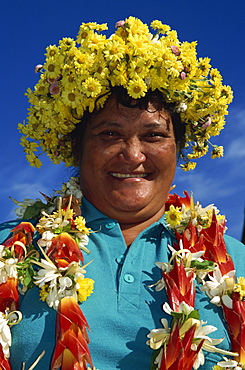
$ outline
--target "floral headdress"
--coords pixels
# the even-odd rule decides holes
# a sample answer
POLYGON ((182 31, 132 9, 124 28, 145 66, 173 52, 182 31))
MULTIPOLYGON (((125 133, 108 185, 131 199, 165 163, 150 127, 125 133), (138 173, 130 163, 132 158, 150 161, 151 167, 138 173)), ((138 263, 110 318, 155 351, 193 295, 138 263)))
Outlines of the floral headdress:
MULTIPOLYGON (((151 23, 152 34, 146 24, 134 17, 130 17, 123 21, 119 21, 116 25, 116 32, 107 38, 102 32, 108 29, 106 24, 88 23, 82 23, 76 40, 69 38, 62 38, 58 45, 51 45, 47 47, 45 64, 36 66, 36 72, 41 72, 39 80, 33 90, 28 89, 27 94, 30 104, 28 116, 28 123, 19 124, 18 128, 22 134, 21 143, 27 155, 27 159, 32 166, 40 167, 42 163, 39 158, 42 153, 46 153, 54 164, 65 162, 67 166, 75 164, 71 148, 71 141, 68 135, 74 128, 87 109, 91 112, 102 107, 109 96, 112 87, 121 86, 125 88, 129 96, 135 99, 144 97, 148 90, 153 91, 157 89, 162 92, 167 102, 175 103, 175 110, 180 113, 182 121, 186 124, 186 146, 188 160, 199 158, 207 153, 210 145, 212 146, 212 157, 223 156, 223 148, 211 144, 209 140, 211 136, 219 135, 220 130, 224 127, 228 104, 232 101, 232 92, 230 87, 222 85, 222 78, 218 70, 211 67, 209 58, 197 58, 196 51, 196 42, 179 42, 176 31, 156 20, 151 23)), ((195 167, 195 162, 190 162, 183 165, 183 169, 187 170, 195 167)))

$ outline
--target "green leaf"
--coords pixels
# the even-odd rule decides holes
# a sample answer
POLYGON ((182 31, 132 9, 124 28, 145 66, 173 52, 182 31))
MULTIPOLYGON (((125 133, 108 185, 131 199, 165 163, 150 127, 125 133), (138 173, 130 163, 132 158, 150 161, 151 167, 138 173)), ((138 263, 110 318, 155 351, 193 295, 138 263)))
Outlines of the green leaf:
POLYGON ((35 217, 39 216, 42 210, 48 207, 48 205, 43 203, 44 202, 38 201, 31 206, 27 206, 27 207, 24 213, 23 218, 26 219, 37 218, 35 217))
POLYGON ((201 270, 213 270, 215 266, 214 262, 206 260, 199 262, 201 261, 193 260, 191 263, 191 267, 194 267, 201 270))
POLYGON ((199 320, 200 320, 200 315, 198 311, 199 310, 193 310, 188 316, 188 318, 193 318, 199 320))
POLYGON ((159 353, 161 349, 160 347, 158 350, 154 350, 151 360, 150 365, 150 370, 155 370, 157 369, 157 365, 155 364, 154 363, 155 360, 159 353))

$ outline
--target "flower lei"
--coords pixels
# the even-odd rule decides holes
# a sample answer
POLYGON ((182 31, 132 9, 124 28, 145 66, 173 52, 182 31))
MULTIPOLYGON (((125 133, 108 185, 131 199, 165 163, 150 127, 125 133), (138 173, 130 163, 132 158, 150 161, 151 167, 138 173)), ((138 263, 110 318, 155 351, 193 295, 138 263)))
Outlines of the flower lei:
POLYGON ((175 110, 181 115, 181 119, 186 125, 187 161, 182 167, 186 170, 195 168, 196 163, 192 160, 205 155, 212 148, 211 154, 212 158, 223 156, 223 147, 211 144, 210 138, 219 134, 224 127, 228 106, 232 100, 233 96, 231 88, 222 84, 222 77, 219 71, 211 66, 209 58, 197 58, 196 42, 181 42, 178 38, 177 32, 158 20, 151 21, 151 29, 139 19, 134 17, 129 17, 124 21, 116 22, 116 32, 107 37, 102 33, 108 29, 107 24, 97 24, 96 22, 82 23, 76 39, 66 37, 60 40, 57 45, 49 45, 46 49, 44 64, 36 66, 35 72, 40 72, 39 80, 33 89, 28 88, 26 95, 30 104, 27 121, 18 125, 18 129, 22 132, 21 144, 24 148, 27 160, 32 166, 39 167, 43 164, 39 157, 45 152, 54 164, 64 162, 67 166, 74 165, 71 140, 69 136, 86 111, 92 112, 103 107, 110 94, 112 87, 121 86, 126 90, 128 95, 134 99, 144 97, 148 91, 158 90, 162 92, 167 102, 175 104, 175 110))
MULTIPOLYGON (((175 231, 176 241, 173 246, 169 246, 172 255, 168 263, 156 263, 162 269, 162 278, 154 285, 157 291, 166 289, 169 303, 164 302, 163 309, 173 317, 170 328, 167 319, 161 319, 163 328, 150 330, 147 343, 154 351, 150 369, 169 370, 195 370, 205 362, 203 350, 220 353, 226 356, 234 356, 235 360, 226 358, 213 367, 212 370, 233 369, 245 369, 245 280, 242 276, 236 280, 233 261, 227 253, 223 236, 225 231, 225 220, 213 205, 204 208, 185 192, 185 198, 170 194, 166 204, 166 220, 169 227, 175 231), (223 339, 212 339, 207 335, 217 328, 203 322, 194 306, 196 289, 194 283, 195 278, 201 285, 200 289, 208 295, 210 302, 222 307, 232 345, 232 352, 223 350, 216 347, 223 339)), ((34 226, 28 222, 22 222, 12 230, 13 235, 1 244, 0 253, 0 370, 11 370, 9 359, 11 342, 11 325, 18 324, 22 317, 18 309, 19 292, 22 293, 36 285, 40 287, 40 298, 57 311, 57 336, 50 369, 75 370, 94 369, 88 346, 87 322, 77 302, 86 300, 93 290, 93 280, 85 277, 86 273, 81 250, 89 253, 87 246, 90 231, 85 225, 85 221, 80 212, 80 203, 81 195, 78 178, 71 178, 67 184, 63 184, 62 190, 50 198, 45 196, 46 204, 39 199, 33 201, 28 199, 21 203, 16 202, 22 207, 16 211, 19 216, 38 218, 36 229, 41 236, 37 242, 40 253, 33 247, 34 226)), ((32 370, 44 355, 43 351, 28 370, 32 370)))

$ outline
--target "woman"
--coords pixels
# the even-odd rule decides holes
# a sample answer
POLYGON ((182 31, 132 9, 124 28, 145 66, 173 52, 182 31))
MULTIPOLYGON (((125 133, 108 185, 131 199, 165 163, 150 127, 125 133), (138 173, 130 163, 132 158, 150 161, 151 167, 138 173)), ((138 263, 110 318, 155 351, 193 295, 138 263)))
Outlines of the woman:
MULTIPOLYGON (((23 362, 28 369, 34 362, 36 369, 83 369, 94 366, 102 370, 121 369, 125 370, 149 368, 153 352, 152 368, 171 369, 218 369, 223 355, 232 356, 230 342, 221 306, 227 319, 234 352, 240 350, 238 362, 223 361, 227 367, 243 364, 243 327, 238 328, 234 337, 229 321, 235 306, 229 301, 243 301, 239 283, 235 283, 233 263, 226 250, 232 255, 238 274, 242 272, 242 249, 240 243, 226 236, 226 247, 223 238, 225 222, 214 207, 203 208, 186 194, 185 198, 168 196, 175 173, 177 156, 182 152, 185 139, 192 148, 182 168, 187 169, 194 166, 187 161, 205 154, 208 149, 208 138, 221 129, 226 108, 230 100, 230 89, 222 85, 218 70, 209 71, 208 60, 195 60, 195 44, 179 43, 174 32, 160 22, 153 21, 152 28, 167 36, 153 37, 142 22, 131 17, 124 22, 118 22, 116 34, 107 39, 99 33, 106 26, 93 23, 82 25, 78 37, 81 47, 77 49, 72 39, 63 39, 58 47, 50 46, 47 50, 45 71, 33 92, 29 90, 31 107, 28 126, 19 126, 24 135, 37 141, 22 140, 29 162, 40 166, 40 159, 33 153, 38 144, 55 163, 60 160, 79 165, 81 190, 83 194, 81 210, 86 222, 86 228, 76 199, 67 199, 68 189, 61 189, 65 199, 60 201, 56 195, 39 208, 46 210, 36 222, 38 249, 42 255, 39 261, 34 254, 28 261, 30 239, 33 232, 31 224, 23 224, 14 229, 14 236, 3 243, 2 259, 6 269, 10 252, 13 266, 17 258, 24 273, 19 278, 21 284, 29 288, 23 263, 40 268, 33 278, 29 276, 37 286, 27 290, 18 309, 15 297, 8 300, 6 293, 0 295, 8 310, 20 310, 24 318, 20 321, 12 318, 13 343, 10 350, 12 369, 19 369, 23 362), (89 242, 83 258, 77 245, 84 247, 89 233, 89 242), (205 321, 219 329, 210 337, 223 340, 214 340, 207 336, 215 327, 205 326, 205 321), (89 337, 91 342, 88 350, 86 329, 87 321, 90 327, 89 337), (91 278, 95 280, 94 293, 91 297, 91 278), (86 319, 82 315, 77 303, 87 300, 81 306, 86 319), (165 328, 157 331, 151 330, 161 326, 160 319, 165 328), (56 202, 56 210, 53 214, 50 208, 56 202), (201 286, 195 290, 195 277, 201 286), (171 315, 176 318, 171 327, 171 315), (58 312, 55 333, 56 309, 58 312)), ((6 239, 10 230, 20 222, 3 224, 2 240, 6 239)), ((2 340, 3 360, 6 367, 9 342, 2 340)), ((10 273, 5 275, 7 283, 18 277, 10 273)), ((222 149, 214 146, 213 156, 219 155, 222 149)), ((9 321, 6 315, 2 317, 5 324, 9 321)), ((28 211, 33 211, 35 204, 28 211)))

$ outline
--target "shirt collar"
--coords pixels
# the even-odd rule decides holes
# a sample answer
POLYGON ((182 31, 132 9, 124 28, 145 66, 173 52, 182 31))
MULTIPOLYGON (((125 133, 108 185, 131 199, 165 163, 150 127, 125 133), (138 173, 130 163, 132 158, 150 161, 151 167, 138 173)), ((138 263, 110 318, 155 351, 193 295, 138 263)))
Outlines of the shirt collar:
MULTIPOLYGON (((82 205, 81 207, 82 211, 82 215, 85 219, 87 224, 91 222, 102 223, 109 222, 107 221, 117 222, 117 220, 111 219, 107 216, 102 213, 95 207, 84 197, 82 199, 82 205)), ((165 218, 164 214, 158 221, 151 225, 155 225, 159 224, 163 226, 170 234, 174 235, 173 231, 167 227, 165 218)))

